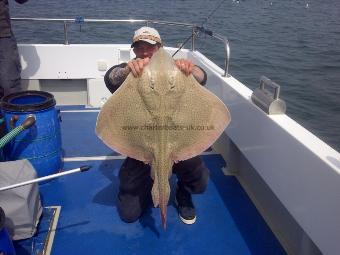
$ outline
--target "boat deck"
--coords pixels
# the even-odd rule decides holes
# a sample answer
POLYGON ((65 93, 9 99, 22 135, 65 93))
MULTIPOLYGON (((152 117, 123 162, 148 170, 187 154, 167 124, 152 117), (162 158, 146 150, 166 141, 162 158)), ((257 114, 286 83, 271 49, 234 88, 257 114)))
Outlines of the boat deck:
MULTIPOLYGON (((76 107, 65 106, 60 108, 62 121, 61 126, 65 170, 76 168, 83 165, 91 165, 92 169, 86 172, 67 176, 56 179, 40 186, 41 198, 44 207, 51 206, 60 206, 61 210, 53 241, 51 254, 223 254, 285 254, 285 252, 235 177, 223 175, 222 169, 227 164, 221 156, 213 152, 207 152, 203 154, 203 159, 210 172, 210 180, 207 190, 204 194, 192 196, 197 210, 197 222, 192 225, 184 225, 178 217, 174 202, 173 193, 170 198, 167 217, 167 230, 162 229, 159 208, 150 208, 137 222, 128 224, 121 221, 116 210, 116 197, 119 183, 118 172, 124 158, 107 147, 97 138, 94 132, 96 120, 99 111, 86 109, 82 106, 76 107)), ((42 236, 46 236, 46 226, 40 224, 36 236, 29 240, 23 240, 15 243, 17 254, 31 254, 32 246, 37 246, 42 236)), ((175 179, 174 175, 170 181, 174 187, 175 179)), ((46 212, 43 217, 47 217, 46 212)))

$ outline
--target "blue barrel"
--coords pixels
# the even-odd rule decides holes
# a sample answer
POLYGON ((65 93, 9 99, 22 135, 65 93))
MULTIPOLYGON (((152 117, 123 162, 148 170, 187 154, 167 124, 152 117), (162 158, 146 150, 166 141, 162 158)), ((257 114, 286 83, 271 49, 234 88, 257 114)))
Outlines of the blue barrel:
POLYGON ((0 254, 12 255, 16 255, 15 250, 11 239, 6 228, 5 227, 5 214, 2 208, 0 206, 0 254))
POLYGON ((5 157, 7 161, 22 159, 28 159, 32 164, 37 172, 39 178, 41 177, 56 173, 61 169, 62 165, 61 132, 60 134, 60 118, 59 113, 55 108, 56 102, 53 95, 47 92, 41 91, 24 91, 10 94, 2 98, 1 106, 7 129, 10 130, 20 125, 30 115, 35 116, 36 120, 35 124, 30 128, 25 130, 13 139, 7 146, 5 150, 5 157), (19 117, 14 126, 11 120, 14 115, 19 117))

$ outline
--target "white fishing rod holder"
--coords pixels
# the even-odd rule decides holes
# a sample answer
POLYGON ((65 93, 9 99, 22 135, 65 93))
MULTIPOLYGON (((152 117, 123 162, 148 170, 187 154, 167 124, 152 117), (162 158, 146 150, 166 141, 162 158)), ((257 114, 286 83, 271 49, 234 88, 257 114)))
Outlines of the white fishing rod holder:
POLYGON ((279 98, 280 92, 280 86, 276 83, 268 78, 264 76, 261 76, 260 81, 260 86, 254 90, 251 96, 251 98, 252 102, 269 115, 278 114, 285 114, 286 110, 286 106, 285 101, 279 98))
POLYGON ((150 20, 128 19, 124 19, 120 20, 114 19, 86 19, 81 16, 77 16, 76 18, 72 19, 47 18, 11 18, 11 20, 16 21, 32 21, 55 22, 62 22, 64 29, 64 44, 67 45, 69 44, 68 35, 68 24, 76 24, 81 25, 85 23, 128 23, 132 24, 137 23, 144 23, 147 27, 151 24, 157 24, 171 26, 176 26, 190 28, 192 29, 192 37, 191 50, 195 52, 195 39, 200 32, 204 31, 204 33, 223 42, 224 44, 224 72, 223 77, 230 77, 229 73, 230 51, 229 42, 226 37, 205 29, 196 25, 188 23, 174 22, 165 21, 157 20, 150 20))

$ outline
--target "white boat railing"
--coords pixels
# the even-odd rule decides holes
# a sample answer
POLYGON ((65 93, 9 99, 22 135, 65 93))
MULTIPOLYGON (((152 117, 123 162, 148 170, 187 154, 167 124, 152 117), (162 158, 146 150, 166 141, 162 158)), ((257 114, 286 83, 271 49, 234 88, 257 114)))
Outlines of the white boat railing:
POLYGON ((230 48, 228 39, 224 36, 214 32, 210 30, 205 29, 204 27, 193 24, 187 23, 175 22, 156 20, 150 20, 128 19, 124 19, 120 20, 114 19, 86 19, 81 16, 77 16, 77 17, 73 19, 45 18, 11 18, 11 20, 16 21, 31 21, 62 22, 64 25, 64 44, 67 45, 69 44, 68 33, 68 25, 73 23, 77 24, 90 23, 128 23, 132 24, 137 23, 145 23, 147 27, 151 24, 155 24, 171 26, 178 26, 183 27, 190 28, 192 33, 191 38, 191 50, 195 52, 195 41, 199 34, 200 33, 208 35, 218 40, 223 42, 224 46, 224 72, 223 77, 229 77, 230 48))

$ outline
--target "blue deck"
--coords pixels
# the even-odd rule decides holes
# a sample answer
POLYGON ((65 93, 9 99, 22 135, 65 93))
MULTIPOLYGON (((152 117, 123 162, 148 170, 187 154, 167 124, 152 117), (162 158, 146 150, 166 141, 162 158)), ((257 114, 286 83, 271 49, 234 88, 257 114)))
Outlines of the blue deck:
MULTIPOLYGON (((64 170, 71 169, 84 165, 92 165, 92 169, 87 172, 60 178, 40 186, 43 206, 61 206, 61 212, 52 249, 52 254, 176 254, 285 254, 283 249, 260 215, 235 177, 223 175, 221 169, 226 163, 220 155, 204 155, 203 158, 211 174, 207 191, 200 195, 194 195, 193 199, 197 209, 197 222, 192 225, 185 225, 179 219, 174 204, 174 198, 172 194, 168 208, 168 221, 166 230, 162 229, 159 208, 150 208, 139 221, 129 224, 122 222, 117 214, 116 205, 116 196, 118 188, 118 173, 123 160, 119 159, 100 161, 68 161, 64 163, 64 170)), ((117 155, 104 145, 94 134, 97 112, 78 113, 62 112, 62 130, 64 158, 117 155)), ((25 252, 23 242, 17 242, 16 247, 22 246, 18 254, 30 254, 25 252)), ((43 235, 45 231, 38 232, 38 236, 43 235)))

